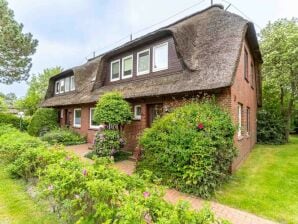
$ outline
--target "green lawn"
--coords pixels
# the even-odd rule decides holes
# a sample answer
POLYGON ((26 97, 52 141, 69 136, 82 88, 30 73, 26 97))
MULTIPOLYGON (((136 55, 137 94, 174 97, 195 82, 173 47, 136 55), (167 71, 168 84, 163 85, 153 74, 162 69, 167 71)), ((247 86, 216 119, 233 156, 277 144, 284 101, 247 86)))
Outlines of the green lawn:
POLYGON ((215 199, 221 203, 237 208, 248 211, 267 218, 283 223, 298 223, 298 136, 292 137, 289 144, 279 146, 265 145, 257 145, 243 165, 232 178, 231 182, 227 183, 223 188, 216 192, 215 199))
POLYGON ((54 215, 44 212, 48 209, 44 207, 32 200, 26 192, 24 183, 20 181, 11 179, 6 171, 4 166, 0 164, 0 224, 44 224, 59 223, 54 215))

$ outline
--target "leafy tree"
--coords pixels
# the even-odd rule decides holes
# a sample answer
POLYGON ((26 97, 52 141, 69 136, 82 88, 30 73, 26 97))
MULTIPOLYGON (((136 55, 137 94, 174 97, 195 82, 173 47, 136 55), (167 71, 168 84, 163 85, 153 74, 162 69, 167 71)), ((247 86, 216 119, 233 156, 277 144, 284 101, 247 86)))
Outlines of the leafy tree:
POLYGON ((269 23, 261 32, 261 39, 260 43, 264 61, 263 68, 263 90, 264 108, 271 110, 275 110, 283 116, 286 122, 285 134, 287 140, 288 138, 291 124, 291 120, 296 103, 297 105, 298 95, 298 22, 297 18, 291 19, 293 20, 281 19, 273 23, 269 23))
POLYGON ((7 105, 3 97, 0 96, 0 111, 1 113, 6 112, 8 108, 7 109, 7 105))
POLYGON ((16 95, 13 93, 3 94, 5 93, 0 92, 0 98, 2 98, 3 103, 7 104, 5 105, 11 107, 12 107, 17 99, 16 95))
POLYGON ((17 106, 24 110, 25 110, 28 115, 33 115, 35 111, 39 108, 39 105, 44 98, 45 95, 48 87, 48 82, 51 77, 63 71, 61 67, 55 67, 53 68, 45 69, 43 72, 37 75, 34 75, 29 83, 29 88, 24 99, 19 100, 16 104, 17 106))
POLYGON ((31 60, 31 56, 35 53, 38 41, 34 39, 31 33, 23 33, 23 25, 18 23, 14 18, 14 14, 12 10, 8 8, 8 4, 6 0, 0 0, 0 83, 4 83, 9 84, 15 81, 27 80, 32 65, 31 60))

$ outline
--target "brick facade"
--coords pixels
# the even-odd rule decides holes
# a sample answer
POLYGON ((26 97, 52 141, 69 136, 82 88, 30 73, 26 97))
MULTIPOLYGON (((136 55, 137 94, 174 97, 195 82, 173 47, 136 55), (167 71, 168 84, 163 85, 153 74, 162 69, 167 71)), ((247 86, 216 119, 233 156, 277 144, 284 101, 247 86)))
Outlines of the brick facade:
MULTIPOLYGON (((253 65, 254 71, 257 66, 254 65, 248 45, 245 42, 241 50, 241 55, 232 87, 221 88, 205 94, 209 94, 215 95, 218 103, 225 110, 229 111, 236 126, 238 126, 238 106, 239 102, 243 106, 242 117, 242 134, 239 138, 237 131, 234 137, 235 144, 239 151, 238 156, 233 163, 232 170, 235 170, 247 156, 256 142, 256 124, 257 102, 257 90, 255 72, 251 73, 251 62, 253 65), (244 57, 245 48, 248 53, 248 79, 246 80, 244 76, 244 57), (247 120, 247 107, 250 110, 249 123, 250 130, 248 134, 246 128, 247 120), (251 76, 253 73, 253 79, 251 76)), ((205 95, 201 92, 186 95, 168 96, 158 96, 149 98, 130 100, 132 108, 136 105, 141 105, 141 120, 134 120, 124 128, 124 132, 126 143, 125 149, 134 152, 138 144, 138 138, 144 129, 148 127, 148 110, 151 104, 162 104, 164 112, 165 113, 182 104, 189 99, 200 96, 205 95)), ((59 108, 63 113, 63 117, 60 116, 60 123, 62 126, 66 125, 66 113, 68 113, 70 126, 73 130, 87 137, 89 143, 93 143, 96 129, 90 128, 90 108, 94 107, 96 103, 90 104, 77 105, 69 107, 59 108), (81 108, 81 127, 77 128, 73 127, 73 117, 75 108, 81 108)))

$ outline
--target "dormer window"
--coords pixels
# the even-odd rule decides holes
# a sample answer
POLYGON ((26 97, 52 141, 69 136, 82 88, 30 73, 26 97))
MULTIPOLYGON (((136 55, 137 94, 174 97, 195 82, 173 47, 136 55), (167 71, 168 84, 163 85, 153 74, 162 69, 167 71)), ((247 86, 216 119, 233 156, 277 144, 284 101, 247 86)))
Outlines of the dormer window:
POLYGON ((64 93, 65 88, 65 84, 64 79, 61 79, 60 82, 60 93, 64 93))
POLYGON ((162 70, 167 69, 168 69, 168 42, 166 42, 164 43, 153 47, 153 69, 152 67, 153 72, 162 70))
POLYGON ((111 81, 115 81, 120 80, 120 60, 119 59, 112 62, 111 63, 111 81))
POLYGON ((150 49, 147 49, 143 51, 137 53, 137 75, 139 75, 148 74, 150 71, 150 49))
POLYGON ((69 76, 65 78, 62 78, 56 81, 55 84, 55 94, 59 94, 64 93, 75 90, 74 76, 69 76))
POLYGON ((128 78, 132 77, 133 71, 133 57, 131 54, 130 56, 124 57, 122 60, 122 79, 128 78))
POLYGON ((55 93, 58 94, 60 93, 60 83, 61 82, 57 81, 55 83, 55 93))

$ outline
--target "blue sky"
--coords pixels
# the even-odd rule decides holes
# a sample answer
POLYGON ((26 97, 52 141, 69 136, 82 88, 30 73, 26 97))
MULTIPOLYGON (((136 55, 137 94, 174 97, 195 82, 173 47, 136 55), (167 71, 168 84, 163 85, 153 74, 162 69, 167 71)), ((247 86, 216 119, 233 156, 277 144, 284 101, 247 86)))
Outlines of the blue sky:
MULTIPOLYGON (((210 0, 108 0, 22 0, 8 0, 10 8, 14 10, 16 19, 24 24, 24 28, 25 32, 31 32, 35 38, 39 40, 39 44, 37 51, 33 57, 33 66, 31 70, 31 74, 36 74, 47 68, 55 66, 60 66, 65 69, 82 64, 86 62, 86 58, 91 57, 94 50, 97 54, 101 53, 129 40, 129 34, 134 33, 153 24, 160 23, 132 36, 134 38, 168 24, 176 20, 196 11, 201 10, 210 5, 210 0), (169 17, 195 4, 195 6, 185 11, 166 21, 159 23, 169 17), (117 43, 113 43, 123 37, 127 37, 117 43)), ((225 7, 230 2, 239 9, 255 23, 262 28, 270 21, 285 17, 290 18, 295 16, 298 17, 298 0, 215 0, 212 2, 223 4, 225 7)), ((25 95, 27 88, 27 84, 23 82, 10 85, 0 84, 0 91, 5 93, 14 92, 20 97, 25 95)), ((234 12, 241 15, 241 13, 231 6, 228 11, 234 12)), ((259 27, 255 28, 259 33, 259 27)))

